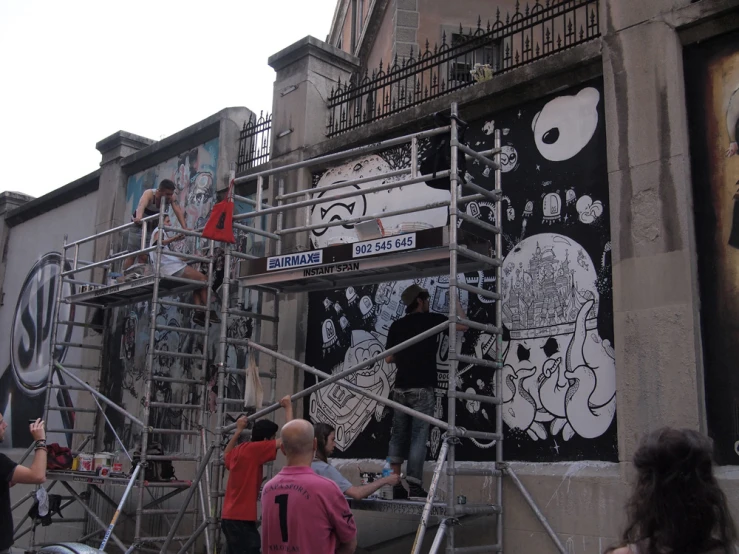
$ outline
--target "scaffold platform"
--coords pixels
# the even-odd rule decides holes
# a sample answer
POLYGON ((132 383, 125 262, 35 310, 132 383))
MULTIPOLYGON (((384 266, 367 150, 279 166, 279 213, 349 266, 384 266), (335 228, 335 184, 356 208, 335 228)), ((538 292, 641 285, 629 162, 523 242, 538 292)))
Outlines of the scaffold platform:
MULTIPOLYGON (((238 279, 244 287, 266 286, 281 292, 300 292, 335 289, 359 284, 366 285, 390 281, 435 276, 449 273, 449 227, 445 226, 360 242, 340 244, 303 252, 239 261, 238 279)), ((488 263, 476 259, 461 259, 458 265, 458 273, 478 271, 488 267, 488 263)), ((489 244, 477 242, 459 246, 460 254, 464 258, 463 251, 490 257, 489 244)))
POLYGON ((102 286, 66 297, 64 302, 73 303, 81 303, 108 308, 144 301, 152 298, 155 282, 159 280, 159 296, 172 296, 185 293, 203 287, 204 283, 197 285, 190 282, 183 283, 181 279, 164 276, 151 275, 130 281, 106 286, 102 286))

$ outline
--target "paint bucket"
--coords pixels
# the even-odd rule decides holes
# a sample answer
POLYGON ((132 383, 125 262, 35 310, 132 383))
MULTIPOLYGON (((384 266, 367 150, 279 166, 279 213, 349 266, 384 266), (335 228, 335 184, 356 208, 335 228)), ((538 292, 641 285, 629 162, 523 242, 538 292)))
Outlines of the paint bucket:
POLYGON ((93 468, 95 472, 96 471, 102 467, 110 468, 112 464, 112 454, 104 452, 100 453, 94 453, 94 464, 93 468))
POLYGON ((80 453, 78 457, 79 459, 79 471, 83 471, 92 472, 93 470, 94 458, 92 454, 80 453))

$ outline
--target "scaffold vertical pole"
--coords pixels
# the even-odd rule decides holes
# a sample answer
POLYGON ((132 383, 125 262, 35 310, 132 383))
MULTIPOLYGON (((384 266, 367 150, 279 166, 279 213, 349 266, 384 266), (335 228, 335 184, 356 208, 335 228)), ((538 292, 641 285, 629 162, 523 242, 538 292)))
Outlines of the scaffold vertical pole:
MULTIPOLYGON (((496 479, 496 503, 501 509, 496 522, 496 542, 500 548, 499 552, 503 553, 503 471, 498 471, 496 479)), ((502 403, 498 403, 495 408, 496 414, 496 433, 501 437, 495 444, 497 469, 501 470, 501 465, 503 461, 503 408, 502 403)), ((497 165, 495 172, 495 191, 502 196, 502 187, 501 132, 499 128, 494 130, 494 147, 497 151, 495 158, 497 165)), ((498 296, 495 302, 495 326, 502 330, 502 276, 501 265, 495 267, 495 291, 498 296)), ((495 390, 495 395, 502 397, 503 380, 502 375, 502 369, 497 369, 494 376, 495 390)), ((498 333, 495 340, 495 360, 502 364, 502 334, 498 333)), ((496 233, 495 240, 495 258, 502 261, 502 233, 496 233)), ((502 229, 502 204, 500 200, 495 204, 495 225, 502 229)))
MULTIPOLYGON (((209 365, 208 349, 209 350, 210 310, 213 295, 212 291, 215 250, 215 240, 209 239, 209 248, 208 265, 204 325, 204 330, 202 350, 203 356, 201 360, 201 381, 200 385, 202 396, 198 424, 199 430, 203 431, 205 423, 205 415, 208 404, 209 390, 207 381, 209 365)), ((210 552, 211 534, 207 524, 210 514, 206 510, 204 494, 209 494, 209 490, 204 491, 203 484, 198 482, 198 491, 200 502, 196 502, 193 519, 193 526, 197 525, 197 518, 198 506, 202 511, 202 521, 206 524, 204 528, 206 551, 210 552)), ((205 444, 201 441, 196 441, 197 457, 197 463, 200 464, 205 450, 205 444)), ((227 321, 222 318, 221 328, 227 328, 227 321)), ((208 470, 203 471, 203 476, 207 475, 208 470)))
MULTIPOLYGON (((456 356, 457 344, 456 321, 458 294, 456 283, 457 269, 457 254, 458 232, 457 226, 458 190, 458 157, 459 151, 457 146, 458 134, 458 104, 454 101, 451 105, 450 140, 451 147, 450 164, 450 188, 451 198, 449 222, 449 244, 450 248, 449 285, 449 355, 448 392, 456 390, 456 383, 458 363, 456 356)), ((447 461, 447 468, 455 468, 456 451, 456 397, 452 394, 448 394, 448 408, 447 421, 449 425, 449 449, 447 461)), ((456 516, 456 500, 455 475, 449 471, 447 478, 447 516, 453 520, 456 516)), ((454 526, 450 524, 447 534, 447 548, 453 551, 455 543, 455 533, 454 526)))
MULTIPOLYGON (((224 425, 224 405, 220 400, 225 398, 225 378, 226 374, 228 327, 228 309, 230 301, 232 245, 224 242, 224 275, 221 290, 221 324, 219 338, 217 374, 216 426, 213 442, 214 460, 212 465, 215 469, 211 482, 211 512, 212 550, 213 554, 217 552, 220 541, 220 519, 222 507, 220 496, 223 484, 224 470, 224 462, 220 447, 224 425)), ((234 184, 235 172, 231 169, 229 184, 234 184)), ((228 194, 233 195, 233 189, 230 189, 228 194)))
POLYGON ((145 479, 147 463, 147 456, 151 391, 156 339, 156 320, 159 302, 159 278, 161 274, 161 263, 163 244, 161 231, 163 227, 165 214, 168 207, 166 200, 161 200, 158 220, 159 238, 156 242, 155 255, 153 292, 150 307, 149 349, 147 355, 143 401, 143 415, 142 420, 145 425, 142 429, 140 449, 140 464, 143 469, 140 473, 139 478, 138 502, 136 512, 134 543, 138 545, 140 543, 144 501, 145 479))

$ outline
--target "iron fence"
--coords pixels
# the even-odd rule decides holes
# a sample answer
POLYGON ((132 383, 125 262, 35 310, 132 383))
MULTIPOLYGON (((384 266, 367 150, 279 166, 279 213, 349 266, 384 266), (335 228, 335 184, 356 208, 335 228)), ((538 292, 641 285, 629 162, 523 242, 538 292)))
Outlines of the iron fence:
POLYGON ((457 90, 494 77, 494 76, 599 37, 599 0, 536 0, 531 8, 528 3, 522 10, 518 0, 513 15, 507 14, 503 20, 498 8, 493 24, 482 25, 482 19, 478 18, 477 28, 464 31, 461 25, 458 33, 443 33, 441 46, 436 45, 431 49, 427 40, 424 51, 399 61, 397 55, 391 66, 383 68, 382 60, 378 69, 363 75, 353 75, 348 83, 339 83, 332 91, 328 99, 329 119, 327 137, 337 135, 457 90))
POLYGON ((258 120, 253 113, 247 122, 245 122, 239 136, 239 146, 237 162, 237 172, 240 173, 246 170, 260 165, 268 161, 270 156, 271 140, 272 115, 260 113, 258 120))

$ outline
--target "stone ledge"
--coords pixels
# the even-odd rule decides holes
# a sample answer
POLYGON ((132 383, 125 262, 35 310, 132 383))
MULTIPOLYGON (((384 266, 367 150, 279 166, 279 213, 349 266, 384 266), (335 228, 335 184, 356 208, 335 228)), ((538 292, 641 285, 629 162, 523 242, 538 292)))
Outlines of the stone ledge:
POLYGON ((337 66, 350 72, 357 70, 359 65, 359 59, 347 53, 312 36, 309 35, 267 58, 268 59, 268 65, 278 72, 302 58, 311 55, 321 59, 326 62, 337 66))

